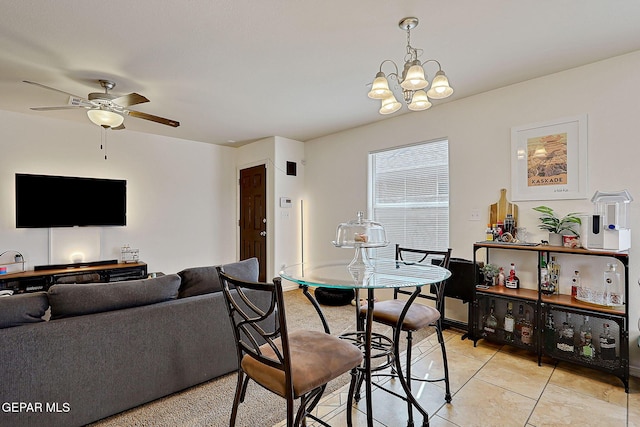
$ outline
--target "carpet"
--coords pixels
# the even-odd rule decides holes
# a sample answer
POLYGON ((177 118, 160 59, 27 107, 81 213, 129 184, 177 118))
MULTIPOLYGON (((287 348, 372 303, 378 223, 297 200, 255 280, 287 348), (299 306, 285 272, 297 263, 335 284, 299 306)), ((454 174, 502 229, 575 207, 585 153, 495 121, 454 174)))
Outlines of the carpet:
MULTIPOLYGON (((91 424, 91 427, 151 426, 156 427, 220 427, 228 425, 236 386, 237 373, 232 373, 115 415, 91 424)), ((240 405, 236 427, 270 427, 286 418, 285 400, 263 389, 251 381, 247 390, 245 402, 240 405)), ((299 289, 285 292, 285 302, 287 321, 290 330, 301 329, 322 330, 322 324, 311 304, 299 289)), ((346 306, 321 306, 333 335, 355 330, 355 310, 352 305, 346 306)), ((328 384, 325 395, 337 390, 349 382, 351 376, 347 373, 328 384)), ((374 331, 390 335, 390 329, 377 324, 374 331)), ((422 331, 414 334, 415 343, 427 336, 429 332, 422 331)))

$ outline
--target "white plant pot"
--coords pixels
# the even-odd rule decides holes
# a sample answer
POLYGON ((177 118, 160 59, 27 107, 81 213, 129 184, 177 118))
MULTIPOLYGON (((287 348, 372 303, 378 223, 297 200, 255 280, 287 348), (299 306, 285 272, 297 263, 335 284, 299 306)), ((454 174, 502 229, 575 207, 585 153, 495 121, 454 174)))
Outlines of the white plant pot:
POLYGON ((561 234, 553 233, 550 232, 548 241, 550 246, 563 246, 563 239, 561 234))

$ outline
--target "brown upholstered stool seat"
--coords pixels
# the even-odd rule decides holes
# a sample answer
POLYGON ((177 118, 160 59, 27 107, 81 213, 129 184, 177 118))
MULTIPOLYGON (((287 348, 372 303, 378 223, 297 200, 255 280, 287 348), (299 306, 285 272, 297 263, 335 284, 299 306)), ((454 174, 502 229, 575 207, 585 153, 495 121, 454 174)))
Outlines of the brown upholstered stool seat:
MULTIPOLYGON (((291 358, 293 388, 296 398, 322 385, 348 371, 362 362, 363 358, 362 352, 351 343, 320 331, 299 330, 288 333, 291 358)), ((241 365, 246 374, 261 385, 284 397, 286 388, 284 371, 263 364, 250 356, 246 354, 242 360, 241 365)), ((265 344, 260 347, 263 354, 267 357, 277 360, 274 351, 269 345, 265 344)), ((281 350, 281 342, 278 338, 274 343, 281 350)))
MULTIPOLYGON (((440 318, 440 313, 435 307, 414 303, 409 307, 401 328, 404 331, 416 331, 433 324, 440 318)), ((405 301, 395 299, 382 301, 374 304, 373 315, 374 321, 390 326, 395 327, 405 305, 405 301)), ((366 315, 367 307, 362 307, 360 311, 362 316, 366 315)))

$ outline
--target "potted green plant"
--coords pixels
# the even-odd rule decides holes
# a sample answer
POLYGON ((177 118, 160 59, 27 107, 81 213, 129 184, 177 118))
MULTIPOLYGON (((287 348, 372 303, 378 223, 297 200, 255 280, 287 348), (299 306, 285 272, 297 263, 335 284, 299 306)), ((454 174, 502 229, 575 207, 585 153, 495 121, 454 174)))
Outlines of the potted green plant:
POLYGON ((542 230, 549 231, 549 244, 555 246, 562 246, 562 235, 571 235, 579 237, 579 232, 575 229, 581 225, 581 220, 578 215, 578 213, 570 213, 560 218, 556 214, 553 209, 546 206, 539 206, 532 209, 542 214, 539 218, 542 223, 537 226, 542 230))
POLYGON ((484 275, 485 283, 488 285, 494 285, 495 283, 495 278, 498 274, 499 273, 499 269, 496 265, 488 263, 487 263, 482 266, 480 270, 484 275))

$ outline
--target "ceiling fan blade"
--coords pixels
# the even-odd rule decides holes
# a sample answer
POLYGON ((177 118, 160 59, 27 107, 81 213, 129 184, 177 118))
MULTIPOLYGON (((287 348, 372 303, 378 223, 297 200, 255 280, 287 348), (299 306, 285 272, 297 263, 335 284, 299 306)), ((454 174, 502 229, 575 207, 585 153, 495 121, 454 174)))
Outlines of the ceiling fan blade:
POLYGON ((76 95, 57 89, 38 83, 30 81, 24 80, 22 81, 26 83, 44 88, 50 90, 68 95, 73 97, 83 99, 83 100, 86 98, 76 95))
POLYGON ((79 105, 69 105, 65 106, 61 106, 41 107, 31 107, 30 110, 41 111, 59 110, 70 109, 87 108, 87 107, 79 105))
POLYGON ((156 122, 162 124, 174 127, 180 126, 180 123, 177 121, 141 112, 133 110, 128 110, 128 115, 139 118, 156 122))
POLYGON ((121 106, 126 107, 143 103, 149 102, 149 99, 139 94, 135 93, 129 93, 131 94, 124 95, 114 99, 111 101, 121 106))

